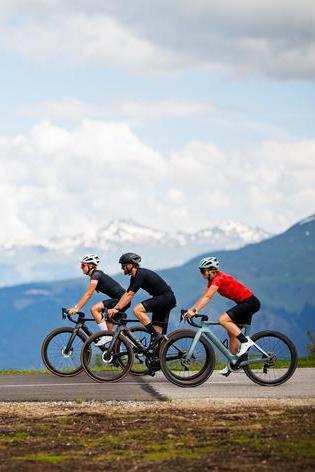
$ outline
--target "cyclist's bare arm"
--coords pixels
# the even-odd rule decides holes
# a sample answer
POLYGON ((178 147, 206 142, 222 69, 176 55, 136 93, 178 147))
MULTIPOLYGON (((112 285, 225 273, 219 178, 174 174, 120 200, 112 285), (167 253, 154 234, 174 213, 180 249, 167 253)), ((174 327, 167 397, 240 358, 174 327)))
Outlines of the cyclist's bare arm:
POLYGON ((123 310, 131 301, 135 294, 135 292, 130 291, 125 293, 124 293, 116 305, 116 307, 108 310, 108 312, 107 312, 109 316, 110 317, 119 311, 123 310))
POLYGON ((74 314, 82 309, 83 306, 89 301, 93 294, 96 289, 98 282, 98 280, 91 280, 91 281, 87 290, 78 302, 74 307, 72 307, 68 310, 69 314, 74 314))
POLYGON ((217 292, 218 288, 219 287, 213 285, 206 289, 204 293, 190 309, 186 312, 185 316, 190 317, 194 316, 194 314, 198 312, 208 304, 215 294, 217 292))

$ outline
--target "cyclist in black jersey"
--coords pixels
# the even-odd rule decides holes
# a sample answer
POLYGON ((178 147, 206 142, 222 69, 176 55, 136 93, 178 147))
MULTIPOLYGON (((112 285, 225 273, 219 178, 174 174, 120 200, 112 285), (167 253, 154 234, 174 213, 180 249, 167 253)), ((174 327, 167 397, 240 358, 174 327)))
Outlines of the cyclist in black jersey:
POLYGON ((116 306, 108 311, 109 316, 113 316, 117 312, 123 310, 131 301, 137 291, 141 288, 150 294, 151 298, 145 300, 135 306, 133 310, 135 315, 151 334, 154 342, 162 338, 162 334, 166 334, 170 310, 176 306, 176 301, 175 296, 170 286, 156 273, 151 270, 140 267, 141 257, 134 253, 126 253, 120 257, 119 262, 125 275, 131 276, 130 284, 125 294, 122 295, 116 306), (152 322, 146 313, 152 312, 152 322))
MULTIPOLYGON (((99 257, 94 254, 90 254, 83 257, 81 261, 81 269, 84 274, 90 277, 90 283, 88 289, 74 307, 68 309, 69 314, 74 314, 81 310, 85 304, 89 301, 95 291, 102 293, 110 297, 110 298, 94 304, 91 308, 91 312, 96 322, 101 330, 105 330, 112 329, 112 324, 105 321, 103 315, 104 311, 114 307, 125 292, 125 289, 115 280, 101 270, 97 269, 97 265, 99 264, 99 257)), ((98 345, 102 345, 109 340, 104 336, 99 340, 98 345)), ((129 305, 128 305, 123 309, 127 309, 129 305)))

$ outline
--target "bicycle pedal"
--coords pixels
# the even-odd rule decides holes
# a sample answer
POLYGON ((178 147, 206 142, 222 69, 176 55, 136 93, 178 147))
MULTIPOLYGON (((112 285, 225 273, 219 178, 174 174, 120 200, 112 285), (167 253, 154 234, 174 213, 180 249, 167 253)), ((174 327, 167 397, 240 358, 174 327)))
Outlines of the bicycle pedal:
POLYGON ((147 375, 149 375, 153 377, 155 376, 156 372, 156 371, 152 369, 153 370, 149 370, 147 373, 147 375))
POLYGON ((242 356, 234 363, 230 362, 230 369, 233 371, 235 371, 239 369, 240 363, 244 360, 246 360, 242 358, 244 357, 242 356))
POLYGON ((227 377, 231 374, 232 371, 230 369, 227 373, 221 374, 222 376, 227 377))

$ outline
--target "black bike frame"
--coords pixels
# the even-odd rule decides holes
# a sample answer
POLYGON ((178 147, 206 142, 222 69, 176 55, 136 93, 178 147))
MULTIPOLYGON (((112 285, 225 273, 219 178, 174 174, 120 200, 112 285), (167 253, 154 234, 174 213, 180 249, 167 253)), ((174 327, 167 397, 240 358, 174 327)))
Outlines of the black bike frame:
POLYGON ((126 326, 127 322, 133 322, 137 320, 131 319, 126 319, 118 321, 111 319, 110 321, 114 324, 118 325, 115 331, 114 330, 114 335, 108 349, 112 349, 114 345, 120 334, 123 334, 131 343, 133 345, 137 347, 141 353, 148 357, 148 351, 146 347, 135 337, 134 337, 130 331, 126 326))
POLYGON ((95 321, 94 318, 86 318, 84 313, 82 312, 78 312, 78 319, 74 320, 71 315, 68 314, 66 309, 62 308, 62 318, 65 319, 67 318, 70 321, 75 324, 74 330, 73 331, 70 337, 64 350, 64 352, 66 355, 70 352, 72 345, 73 342, 79 331, 81 330, 89 337, 94 333, 84 324, 88 321, 95 321))

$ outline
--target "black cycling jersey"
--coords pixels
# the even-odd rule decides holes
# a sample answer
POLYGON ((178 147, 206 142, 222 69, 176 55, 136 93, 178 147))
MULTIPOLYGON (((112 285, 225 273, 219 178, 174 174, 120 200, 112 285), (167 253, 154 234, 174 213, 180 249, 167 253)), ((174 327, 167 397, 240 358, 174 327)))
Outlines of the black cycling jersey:
POLYGON ((127 291, 137 292, 141 288, 147 292, 154 297, 160 295, 168 293, 172 293, 172 289, 158 274, 148 269, 142 268, 138 268, 137 272, 135 276, 131 276, 130 283, 127 291))
POLYGON ((90 277, 91 280, 97 280, 98 282, 96 287, 96 291, 103 293, 114 299, 119 299, 125 293, 125 289, 116 281, 108 275, 101 270, 95 269, 90 277))

